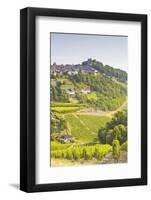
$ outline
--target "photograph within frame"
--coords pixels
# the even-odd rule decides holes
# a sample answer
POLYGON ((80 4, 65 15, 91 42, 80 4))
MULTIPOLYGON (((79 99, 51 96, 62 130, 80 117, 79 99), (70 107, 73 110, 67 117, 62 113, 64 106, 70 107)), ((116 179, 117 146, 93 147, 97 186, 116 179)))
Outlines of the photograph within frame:
POLYGON ((128 139, 127 116, 128 100, 127 96, 128 64, 128 36, 118 35, 105 35, 69 33, 55 33, 50 33, 50 104, 50 167, 84 166, 87 165, 102 164, 127 163, 128 139))
MULTIPOLYGON (((21 9, 20 14, 20 109, 20 116, 21 120, 20 127, 20 190, 27 192, 38 192, 63 190, 84 189, 97 188, 120 187, 126 186, 147 185, 147 15, 143 14, 117 13, 92 11, 60 9, 40 8, 32 8, 28 7, 28 8, 21 9), (102 179, 103 174, 101 172, 96 174, 92 172, 92 174, 88 173, 87 169, 90 167, 81 167, 83 173, 81 175, 86 172, 90 178, 80 181, 81 176, 77 176, 76 172, 80 167, 77 168, 71 167, 73 172, 70 177, 74 175, 78 177, 75 181, 72 177, 68 182, 69 173, 67 172, 66 180, 60 180, 60 175, 64 174, 64 169, 69 172, 69 168, 50 167, 50 131, 49 129, 46 134, 42 131, 40 134, 41 139, 45 142, 41 149, 41 147, 37 141, 37 109, 35 105, 38 101, 36 88, 37 88, 36 82, 40 81, 37 76, 38 69, 43 76, 45 70, 47 73, 42 77, 40 76, 44 81, 48 75, 48 83, 43 88, 43 92, 50 84, 50 63, 49 61, 47 71, 44 63, 39 69, 36 63, 37 59, 37 43, 37 29, 36 18, 39 17, 57 17, 57 22, 53 23, 46 20, 45 27, 52 27, 54 24, 57 29, 64 28, 64 26, 58 26, 59 22, 64 18, 69 19, 75 18, 79 20, 85 19, 87 20, 92 19, 98 23, 98 20, 109 21, 116 21, 121 23, 128 22, 131 26, 131 22, 139 22, 141 27, 140 34, 141 45, 139 57, 136 62, 140 59, 140 65, 141 73, 139 76, 141 80, 137 88, 141 90, 140 96, 137 99, 136 103, 141 102, 139 109, 141 110, 140 117, 140 124, 141 128, 140 135, 140 141, 136 144, 140 144, 141 148, 138 154, 141 161, 137 165, 140 170, 140 176, 135 177, 135 171, 132 172, 130 177, 124 176, 121 178, 116 178, 123 165, 113 165, 118 171, 118 173, 111 172, 109 180, 105 177, 102 179), (44 176, 41 182, 37 182, 37 173, 38 171, 38 178, 40 174, 44 176), (42 157, 39 158, 45 161, 43 162, 37 163, 37 153, 42 157), (53 182, 51 178, 55 178, 55 182, 53 182), (60 170, 60 174, 58 174, 58 169, 60 170), (42 168, 42 172, 38 170, 42 168), (56 182, 56 177, 59 180, 56 182), (50 174, 54 176, 49 177, 50 174), (46 169, 47 166, 49 170, 46 169)), ((50 38, 49 36, 50 32, 58 30, 48 30, 48 37, 45 35, 44 39, 47 38, 47 42, 42 43, 43 48, 41 50, 39 55, 45 56, 44 62, 48 61, 47 57, 51 58, 48 52, 50 48, 50 38)), ((45 114, 40 117, 40 123, 48 124, 48 129, 50 128, 50 108, 43 111, 48 113, 48 118, 45 114)), ((129 78, 134 82, 133 78, 138 76, 135 63, 132 71, 130 66, 131 74, 129 70, 129 78)), ((40 105, 40 112, 46 107, 50 107, 50 90, 49 88, 47 97, 48 103, 42 104, 42 108, 40 105)), ((137 49, 137 38, 133 38, 135 44, 130 50, 130 58, 137 49)), ((111 165, 100 165, 99 167, 107 169, 107 168, 111 168, 111 165)), ((138 127, 135 127, 134 133, 138 133, 138 127)), ((131 120, 133 125, 134 118, 130 115, 131 120)), ((136 91, 132 84, 131 90, 136 91)), ((73 32, 77 32, 77 26, 73 26, 76 28, 73 32)), ((91 34, 95 33, 93 29, 91 29, 91 34)), ((131 152, 128 157, 130 161, 131 152)), ((71 27, 67 23, 66 24, 70 29, 71 27)), ((136 171, 137 167, 132 167, 136 171)), ((129 111, 133 110, 133 106, 132 109, 130 107, 129 111)), ((59 30, 60 33, 65 31, 60 30, 59 30)), ((99 166, 94 164, 95 168, 99 166)), ((126 165, 128 166, 130 162, 129 161, 126 165)), ((39 26, 39 30, 43 30, 39 26)), ((130 139, 128 147, 130 147, 130 139)), ((112 22, 109 26, 112 27, 112 22)), ((135 108, 135 102, 133 104, 135 108)), ((131 172, 129 169, 127 172, 131 172)), ((128 105, 130 105, 130 100, 128 105)))

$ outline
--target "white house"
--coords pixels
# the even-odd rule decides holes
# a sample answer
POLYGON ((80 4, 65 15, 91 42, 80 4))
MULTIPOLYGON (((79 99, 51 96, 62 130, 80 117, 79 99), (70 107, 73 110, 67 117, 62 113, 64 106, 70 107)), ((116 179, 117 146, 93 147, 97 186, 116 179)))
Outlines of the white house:
POLYGON ((94 75, 97 75, 98 73, 98 71, 96 70, 94 70, 94 75))
POLYGON ((88 89, 84 90, 86 89, 83 89, 80 91, 84 94, 88 94, 92 92, 88 89))
POLYGON ((67 89, 66 92, 67 94, 71 95, 75 95, 75 91, 71 89, 67 89))
POLYGON ((74 70, 70 71, 68 71, 67 74, 70 75, 74 75, 78 74, 78 71, 74 70))
POLYGON ((72 72, 73 76, 74 75, 78 74, 78 72, 79 71, 75 70, 73 71, 72 72))
POLYGON ((72 75, 72 72, 70 71, 67 72, 68 75, 72 75))

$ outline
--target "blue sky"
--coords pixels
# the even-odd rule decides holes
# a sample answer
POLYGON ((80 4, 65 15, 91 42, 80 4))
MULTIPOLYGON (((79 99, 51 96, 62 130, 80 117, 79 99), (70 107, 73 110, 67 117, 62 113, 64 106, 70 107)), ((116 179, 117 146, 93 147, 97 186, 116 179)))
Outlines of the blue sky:
POLYGON ((51 33, 51 64, 55 62, 58 64, 78 64, 88 59, 89 58, 95 59, 108 65, 128 71, 128 37, 124 36, 91 35, 83 34, 75 34, 55 33, 51 33))

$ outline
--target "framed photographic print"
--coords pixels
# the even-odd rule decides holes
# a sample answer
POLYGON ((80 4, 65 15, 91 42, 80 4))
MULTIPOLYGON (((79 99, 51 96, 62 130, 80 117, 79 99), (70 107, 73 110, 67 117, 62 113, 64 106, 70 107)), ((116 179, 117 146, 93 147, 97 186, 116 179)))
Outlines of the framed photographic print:
POLYGON ((26 8, 21 10, 20 15, 20 120, 20 189, 27 192, 33 192, 78 189, 82 189, 139 185, 147 185, 147 16, 142 14, 132 14, 70 10, 39 8, 26 8))

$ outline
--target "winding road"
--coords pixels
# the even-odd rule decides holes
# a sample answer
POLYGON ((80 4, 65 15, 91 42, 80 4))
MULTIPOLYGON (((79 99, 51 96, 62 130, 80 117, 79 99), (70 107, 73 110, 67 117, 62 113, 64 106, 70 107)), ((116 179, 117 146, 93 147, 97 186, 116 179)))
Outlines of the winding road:
POLYGON ((117 112, 122 110, 126 105, 127 103, 127 98, 125 101, 120 107, 113 111, 105 111, 107 112, 103 111, 99 110, 100 111, 94 111, 96 110, 92 111, 93 110, 89 111, 84 109, 84 110, 77 111, 76 113, 79 115, 89 115, 104 116, 109 116, 113 115, 117 112))

